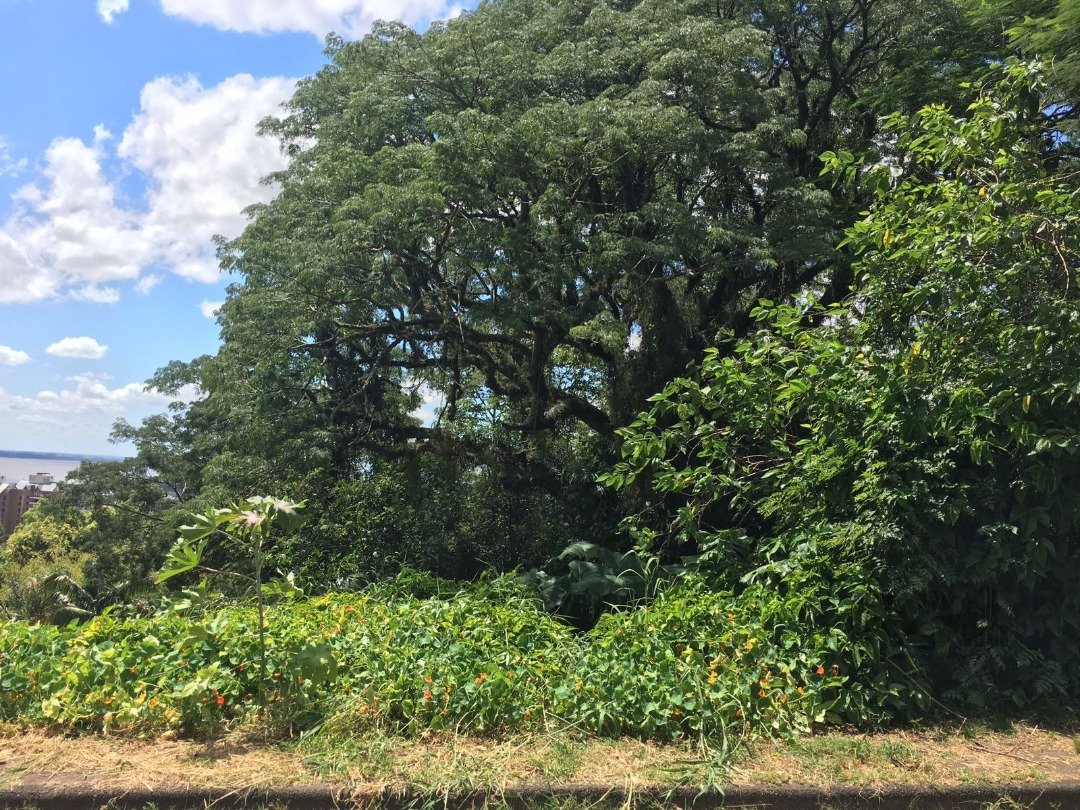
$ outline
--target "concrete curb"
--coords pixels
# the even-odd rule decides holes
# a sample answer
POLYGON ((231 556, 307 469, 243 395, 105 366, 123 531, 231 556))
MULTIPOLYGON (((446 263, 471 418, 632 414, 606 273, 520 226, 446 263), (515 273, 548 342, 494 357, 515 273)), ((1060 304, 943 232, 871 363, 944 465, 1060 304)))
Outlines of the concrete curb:
POLYGON ((701 794, 691 789, 629 791, 625 788, 587 784, 554 786, 540 785, 517 788, 501 793, 484 791, 462 794, 437 794, 414 791, 356 791, 328 786, 236 789, 218 788, 143 788, 121 792, 93 788, 35 787, 0 790, 0 808, 15 810, 97 810, 102 807, 143 810, 151 805, 159 810, 198 808, 257 808, 265 806, 302 810, 332 808, 370 808, 479 807, 505 804, 514 808, 565 803, 572 800, 584 804, 710 808, 759 808, 771 810, 823 810, 827 808, 875 808, 879 810, 977 810, 1008 799, 1022 808, 1080 808, 1080 781, 1023 785, 970 785, 951 787, 890 786, 878 789, 850 786, 833 786, 825 789, 808 786, 773 786, 735 787, 701 794))

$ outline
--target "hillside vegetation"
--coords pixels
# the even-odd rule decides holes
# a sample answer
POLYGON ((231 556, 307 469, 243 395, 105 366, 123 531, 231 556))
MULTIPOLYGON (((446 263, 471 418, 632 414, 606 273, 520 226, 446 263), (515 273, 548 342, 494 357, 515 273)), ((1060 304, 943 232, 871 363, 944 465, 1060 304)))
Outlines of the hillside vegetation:
POLYGON ((275 201, 252 208, 244 235, 220 246, 221 265, 237 278, 221 311, 222 345, 216 356, 169 364, 150 383, 162 392, 197 384, 200 398, 115 433, 139 452, 123 464, 84 464, 62 494, 34 511, 0 555, 0 718, 78 728, 214 732, 255 718, 278 729, 509 730, 556 727, 664 740, 694 736, 726 751, 745 735, 802 733, 822 724, 882 725, 942 714, 993 713, 1075 705, 1080 693, 1080 203, 1075 58, 1065 58, 1075 0, 1043 5, 1022 19, 1011 0, 892 2, 498 0, 422 34, 385 22, 358 43, 329 38, 325 69, 303 81, 281 117, 263 122, 291 158, 275 201))

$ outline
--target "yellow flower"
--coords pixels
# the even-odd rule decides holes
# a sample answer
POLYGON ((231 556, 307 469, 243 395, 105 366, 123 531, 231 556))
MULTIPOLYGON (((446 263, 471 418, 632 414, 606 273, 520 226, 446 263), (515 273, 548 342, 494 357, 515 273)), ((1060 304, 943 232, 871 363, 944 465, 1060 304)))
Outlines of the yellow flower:
POLYGON ((753 640, 748 640, 745 645, 746 650, 749 651, 753 649, 755 645, 755 641, 753 640))

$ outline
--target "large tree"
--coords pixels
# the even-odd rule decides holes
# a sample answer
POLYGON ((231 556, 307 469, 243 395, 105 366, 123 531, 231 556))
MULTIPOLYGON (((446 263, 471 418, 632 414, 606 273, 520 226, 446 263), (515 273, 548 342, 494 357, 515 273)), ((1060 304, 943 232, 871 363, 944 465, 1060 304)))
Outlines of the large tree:
MULTIPOLYGON (((610 4, 588 0, 502 0, 421 35, 398 24, 383 24, 359 43, 330 42, 328 66, 301 84, 284 117, 266 122, 292 156, 275 201, 252 209, 253 222, 239 239, 223 247, 224 265, 242 274, 222 312, 224 347, 199 380, 211 395, 247 411, 286 414, 282 442, 304 438, 291 457, 322 452, 336 470, 349 470, 361 449, 401 455, 438 445, 481 464, 500 458, 536 477, 553 467, 550 444, 592 434, 607 443, 653 393, 726 330, 744 331, 753 301, 814 286, 841 295, 851 281, 845 260, 833 247, 856 202, 818 181, 818 152, 828 149, 874 150, 881 107, 901 104, 902 69, 963 23, 950 1, 925 0, 916 16, 898 0, 822 0, 812 3, 673 0, 610 4), (419 384, 445 397, 441 419, 425 425, 410 417, 419 384)), ((947 72, 946 59, 929 69, 923 61, 919 75, 947 72)))

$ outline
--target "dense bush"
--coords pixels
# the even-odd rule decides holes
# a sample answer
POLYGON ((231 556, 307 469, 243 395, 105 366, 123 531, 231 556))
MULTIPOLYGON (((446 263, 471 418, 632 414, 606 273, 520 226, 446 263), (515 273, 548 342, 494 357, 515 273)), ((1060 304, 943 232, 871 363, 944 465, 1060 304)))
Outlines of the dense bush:
MULTIPOLYGON (((579 636, 549 614, 516 580, 503 578, 442 599, 409 597, 409 586, 282 601, 268 613, 268 714, 281 725, 308 726, 332 715, 338 728, 388 727, 408 732, 444 727, 477 731, 571 725, 584 730, 672 738, 687 734, 718 736, 730 729, 780 732, 805 727, 815 721, 848 717, 851 658, 845 639, 835 632, 801 632, 798 602, 763 593, 761 603, 732 599, 691 578, 643 609, 608 615, 594 630, 579 636)), ((199 607, 186 597, 151 617, 132 617, 113 612, 67 627, 0 622, 0 719, 88 728, 108 727, 135 732, 172 726, 205 733, 258 714, 257 644, 253 605, 238 603, 199 607)))
MULTIPOLYGON (((1071 144, 1040 128, 1040 80, 1023 66, 1012 66, 960 119, 935 106, 891 125, 904 163, 880 167, 863 179, 876 187, 877 202, 847 239, 861 256, 859 288, 849 300, 832 307, 764 304, 758 311, 761 331, 725 352, 710 350, 694 377, 672 382, 625 436, 624 460, 607 479, 618 487, 635 483, 652 492, 652 504, 631 523, 644 546, 696 555, 724 588, 762 585, 791 591, 807 580, 819 583, 813 626, 836 628, 861 643, 876 638, 883 671, 905 670, 951 701, 978 705, 1005 700, 1021 705, 1057 699, 1078 687, 1080 612, 1080 302, 1075 281, 1080 241, 1080 188, 1071 144)), ((853 180, 860 174, 851 155, 829 156, 833 168, 853 180)))
POLYGON ((401 462, 381 464, 352 479, 343 479, 323 488, 317 482, 300 489, 311 493, 302 533, 279 540, 271 551, 272 566, 294 569, 309 583, 320 582, 328 586, 379 581, 409 566, 452 579, 470 580, 485 571, 506 572, 518 566, 531 567, 547 559, 581 533, 598 531, 596 510, 577 509, 573 503, 510 478, 504 479, 491 470, 428 455, 401 462))

